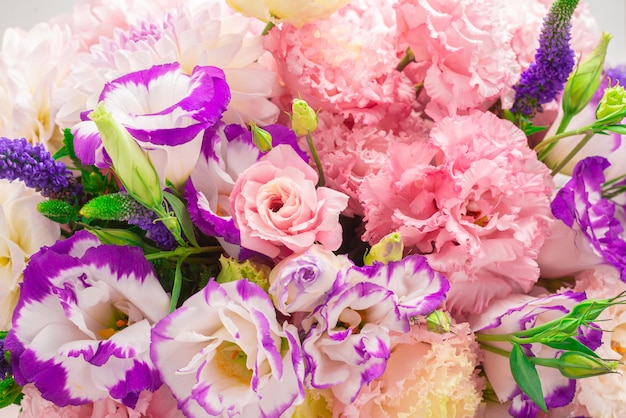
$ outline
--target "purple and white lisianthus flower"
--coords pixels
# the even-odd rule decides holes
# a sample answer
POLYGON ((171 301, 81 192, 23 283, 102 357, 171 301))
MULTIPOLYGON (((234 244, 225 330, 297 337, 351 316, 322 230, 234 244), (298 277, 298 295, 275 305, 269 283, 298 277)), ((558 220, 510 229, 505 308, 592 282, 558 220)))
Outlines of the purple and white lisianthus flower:
MULTIPOLYGON (((509 334, 537 327, 569 313, 574 306, 586 299, 586 294, 577 292, 568 291, 539 298, 521 294, 512 294, 502 299, 492 302, 486 311, 468 318, 474 333, 487 334, 509 334)), ((510 415, 517 418, 534 417, 540 412, 540 408, 522 392, 513 379, 508 357, 484 349, 483 365, 484 371, 500 402, 504 403, 510 400, 509 409, 510 415)), ((548 409, 566 406, 573 400, 576 390, 576 380, 565 378, 558 369, 538 366, 537 371, 540 378, 543 393, 548 409)), ((602 332, 598 329, 581 325, 575 338, 594 351, 601 345, 602 332)), ((542 344, 523 344, 522 349, 527 357, 558 358, 561 351, 542 344)), ((507 342, 490 342, 494 347, 508 351, 511 345, 507 342)))
POLYGON ((552 210, 554 215, 575 231, 582 233, 595 253, 603 258, 605 262, 615 266, 621 273, 621 280, 626 282, 626 232, 622 224, 626 218, 626 213, 624 205, 604 197, 602 187, 606 180, 604 172, 611 165, 605 157, 593 156, 580 161, 574 168, 571 180, 558 192, 552 203, 552 210))
MULTIPOLYGON (((194 168, 199 157, 205 129, 212 127, 220 120, 230 101, 230 92, 223 71, 217 67, 205 66, 196 66, 190 75, 184 73, 177 62, 152 67, 148 69, 127 74, 106 84, 98 99, 118 122, 122 124, 143 149, 146 150, 162 181, 167 181, 177 188, 182 187, 194 168)), ((111 164, 102 144, 95 124, 84 116, 84 121, 79 123, 72 128, 76 154, 86 164, 93 164, 104 169, 111 164)))
POLYGON ((111 396, 133 409, 142 390, 154 391, 161 386, 161 379, 149 356, 151 326, 168 313, 170 300, 158 281, 152 266, 145 258, 140 248, 109 245, 102 245, 95 236, 83 230, 64 241, 60 241, 50 247, 45 247, 32 257, 24 273, 24 280, 20 296, 13 318, 12 328, 6 340, 6 348, 11 350, 11 359, 16 381, 21 385, 33 383, 46 399, 60 406, 85 404, 111 396))
POLYGON ((433 271, 423 256, 413 255, 399 261, 362 267, 354 266, 345 273, 341 272, 326 301, 315 310, 310 318, 314 323, 302 344, 306 365, 306 370, 311 386, 317 388, 329 388, 342 403, 349 404, 354 401, 362 387, 383 374, 391 352, 390 331, 407 332, 411 327, 412 317, 431 314, 444 300, 450 283, 440 274, 433 271))
POLYGON ((304 369, 297 329, 292 325, 278 323, 274 307, 268 295, 258 286, 244 279, 220 284, 211 280, 205 288, 188 299, 182 306, 159 322, 153 330, 151 356, 161 371, 165 382, 172 390, 179 403, 179 408, 188 416, 209 416, 278 417, 287 413, 304 399, 303 379, 304 369))

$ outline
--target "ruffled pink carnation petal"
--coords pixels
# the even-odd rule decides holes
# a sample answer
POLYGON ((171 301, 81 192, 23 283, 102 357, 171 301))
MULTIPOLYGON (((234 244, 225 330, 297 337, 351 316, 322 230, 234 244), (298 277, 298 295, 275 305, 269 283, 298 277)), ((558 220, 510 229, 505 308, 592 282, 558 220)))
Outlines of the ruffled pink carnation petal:
POLYGON ((315 109, 323 109, 368 124, 375 124, 391 114, 401 118, 409 114, 414 97, 414 89, 409 80, 404 74, 394 70, 400 59, 394 44, 395 19, 390 2, 383 0, 355 0, 334 14, 329 19, 310 22, 300 28, 287 24, 274 28, 264 39, 264 45, 273 55, 277 71, 285 87, 285 95, 291 98, 300 97, 315 109))

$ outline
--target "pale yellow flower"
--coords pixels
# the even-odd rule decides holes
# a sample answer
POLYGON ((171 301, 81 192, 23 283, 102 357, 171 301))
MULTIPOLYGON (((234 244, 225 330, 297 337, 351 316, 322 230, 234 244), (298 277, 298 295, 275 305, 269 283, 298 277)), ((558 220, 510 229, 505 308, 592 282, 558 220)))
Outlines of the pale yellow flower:
POLYGON ((274 22, 285 21, 299 27, 308 21, 327 18, 336 11, 351 1, 349 0, 227 0, 227 3, 235 10, 247 16, 254 17, 264 22, 274 22))
POLYGON ((37 204, 44 199, 40 194, 18 182, 11 183, 6 180, 0 180, 0 330, 6 330, 10 328, 12 314, 19 296, 19 284, 23 278, 23 272, 29 258, 43 246, 52 245, 60 236, 60 228, 58 224, 46 218, 37 211, 37 204))

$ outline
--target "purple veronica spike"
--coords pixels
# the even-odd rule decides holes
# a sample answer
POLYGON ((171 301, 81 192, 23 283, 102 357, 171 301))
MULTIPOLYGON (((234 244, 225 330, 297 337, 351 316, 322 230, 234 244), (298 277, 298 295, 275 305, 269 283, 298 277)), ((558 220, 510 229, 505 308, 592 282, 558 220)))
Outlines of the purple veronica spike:
POLYGON ((61 162, 55 161, 47 150, 39 144, 33 146, 24 139, 11 139, 0 137, 0 178, 11 180, 22 180, 26 186, 41 191, 43 196, 66 201, 74 203, 82 193, 82 186, 77 183, 70 170, 61 162))
POLYGON ((545 19, 539 40, 539 47, 536 52, 535 61, 522 73, 520 81, 514 88, 516 92, 515 101, 511 109, 513 113, 521 114, 529 117, 542 110, 542 105, 555 99, 561 92, 574 66, 574 52, 570 46, 571 18, 579 0, 556 0, 553 4, 549 13, 545 19))
POLYGON ((21 385, 32 382, 45 398, 60 406, 83 404, 110 396, 133 408, 141 391, 158 389, 161 384, 159 373, 149 358, 150 333, 152 325, 168 313, 170 300, 160 285, 151 265, 138 248, 103 245, 87 231, 79 231, 75 235, 48 248, 44 248, 32 257, 24 273, 24 280, 19 299, 13 318, 12 328, 7 337, 6 346, 12 352, 11 359, 16 381, 21 385))
POLYGON ((574 168, 571 180, 558 192, 552 203, 553 215, 575 230, 579 230, 587 237, 588 241, 595 252, 620 271, 622 281, 626 281, 626 233, 621 222, 624 216, 625 208, 602 196, 602 185, 605 181, 604 171, 610 165, 607 159, 595 156, 581 160, 574 168))
POLYGON ((151 355, 186 416, 215 416, 278 417, 303 399, 303 367, 301 351, 296 328, 292 325, 279 325, 273 305, 267 294, 258 286, 245 280, 239 280, 222 284, 210 281, 203 290, 187 299, 182 306, 159 322, 153 329, 151 355))
POLYGON ((5 355, 5 340, 0 338, 0 380, 4 380, 8 376, 12 375, 12 368, 10 363, 6 360, 5 355))

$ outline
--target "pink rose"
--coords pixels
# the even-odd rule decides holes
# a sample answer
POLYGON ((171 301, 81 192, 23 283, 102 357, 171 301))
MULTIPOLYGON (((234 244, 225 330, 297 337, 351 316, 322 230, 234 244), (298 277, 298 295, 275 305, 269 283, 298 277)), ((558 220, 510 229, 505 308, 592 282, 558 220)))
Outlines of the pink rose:
POLYGON ((348 195, 323 187, 315 188, 318 181, 317 172, 303 161, 290 146, 280 145, 271 150, 267 155, 243 172, 239 177, 229 198, 230 210, 235 224, 241 233, 241 246, 274 258, 280 255, 284 247, 293 252, 304 252, 318 241, 326 250, 336 250, 342 242, 342 230, 338 220, 339 214, 347 207, 348 195))

